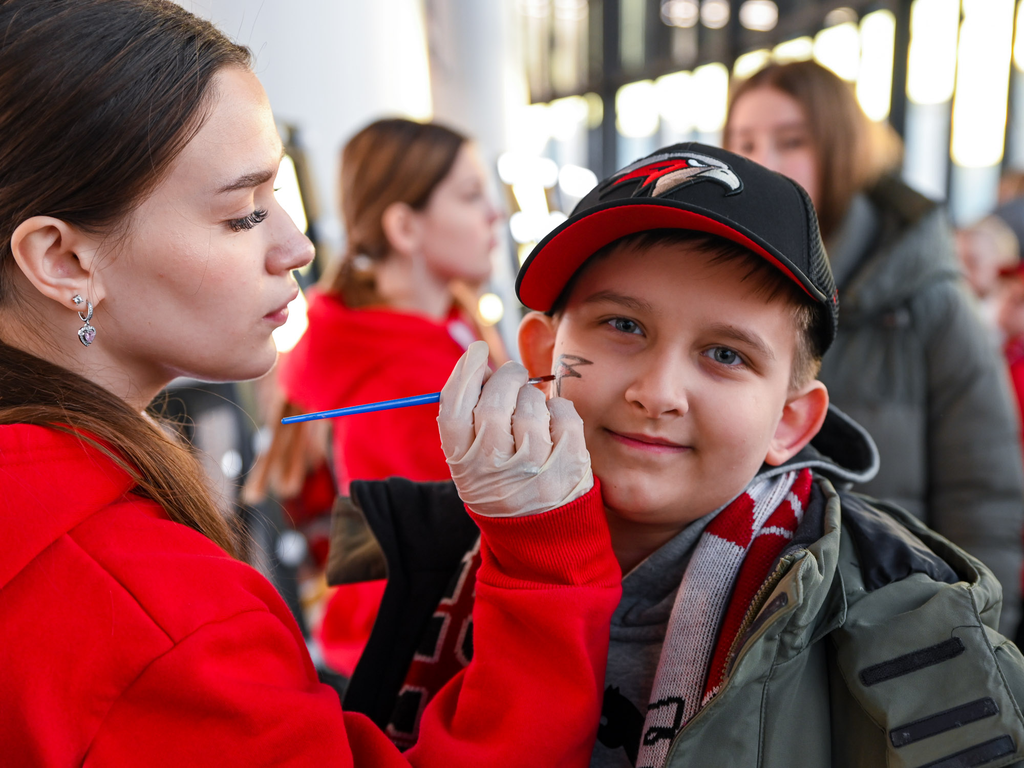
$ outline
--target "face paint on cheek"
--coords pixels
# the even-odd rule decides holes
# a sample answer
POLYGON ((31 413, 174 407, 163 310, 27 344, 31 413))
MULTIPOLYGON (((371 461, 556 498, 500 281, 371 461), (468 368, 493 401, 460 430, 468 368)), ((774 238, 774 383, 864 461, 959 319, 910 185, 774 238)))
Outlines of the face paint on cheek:
POLYGON ((561 397, 561 384, 563 378, 582 378, 582 374, 577 369, 579 366, 592 365, 592 361, 576 355, 563 354, 558 357, 555 367, 556 369, 555 376, 557 396, 561 397))

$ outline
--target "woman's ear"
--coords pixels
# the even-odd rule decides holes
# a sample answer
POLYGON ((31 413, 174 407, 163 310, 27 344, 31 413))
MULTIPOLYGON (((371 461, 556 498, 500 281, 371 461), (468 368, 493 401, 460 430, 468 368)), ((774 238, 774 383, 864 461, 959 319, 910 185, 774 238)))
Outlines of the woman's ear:
POLYGON ((538 377, 552 374, 553 356, 557 327, 557 320, 543 313, 532 311, 525 315, 520 324, 518 332, 518 345, 521 359, 531 377, 538 377))
POLYGON ((401 202, 395 202, 386 207, 381 218, 382 228, 389 245, 400 254, 410 256, 418 253, 421 249, 421 228, 419 218, 416 212, 408 204, 401 202))
POLYGON ((65 306, 71 306, 71 297, 79 293, 96 305, 102 298, 102 288, 96 278, 95 254, 99 244, 95 240, 59 219, 47 216, 36 216, 23 221, 14 231, 11 238, 11 247, 14 260, 23 274, 41 294, 65 306))
POLYGON ((794 393, 788 398, 765 459, 766 464, 776 466, 780 465, 798 453, 820 430, 828 411, 829 398, 826 387, 822 382, 815 380, 794 393))

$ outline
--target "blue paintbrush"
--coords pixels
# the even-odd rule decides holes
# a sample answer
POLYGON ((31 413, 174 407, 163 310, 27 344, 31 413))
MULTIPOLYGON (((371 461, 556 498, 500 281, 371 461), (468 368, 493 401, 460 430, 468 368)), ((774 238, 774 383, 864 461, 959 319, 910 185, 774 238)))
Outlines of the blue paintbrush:
MULTIPOLYGON (((428 404, 439 402, 441 392, 427 394, 367 404, 294 416, 283 418, 281 424, 289 424, 329 418, 428 404)), ((555 380, 555 375, 548 375, 529 379, 527 384, 535 384, 555 380)))

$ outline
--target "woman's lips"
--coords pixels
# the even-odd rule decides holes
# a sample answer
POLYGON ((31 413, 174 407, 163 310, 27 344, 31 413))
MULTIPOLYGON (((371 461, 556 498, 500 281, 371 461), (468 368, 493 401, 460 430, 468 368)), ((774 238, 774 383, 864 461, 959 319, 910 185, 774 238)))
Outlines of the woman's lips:
POLYGON ((632 449, 656 453, 681 453, 692 449, 688 446, 679 444, 661 437, 632 433, 620 433, 606 429, 607 433, 617 442, 632 449))
POLYGON ((272 323, 280 325, 284 324, 287 320, 289 312, 288 308, 290 304, 298 295, 298 289, 296 289, 292 296, 282 305, 278 308, 266 314, 263 318, 272 323))

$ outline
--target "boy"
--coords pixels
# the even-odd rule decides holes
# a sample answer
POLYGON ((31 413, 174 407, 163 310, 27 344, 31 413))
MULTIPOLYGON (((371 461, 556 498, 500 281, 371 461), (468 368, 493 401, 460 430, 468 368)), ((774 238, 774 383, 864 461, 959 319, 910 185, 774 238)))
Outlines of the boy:
MULTIPOLYGON (((586 445, 624 578, 622 601, 613 620, 604 706, 591 766, 787 765, 938 766, 1008 765, 1024 757, 1024 724, 1017 703, 1024 694, 1024 661, 1015 647, 993 631, 999 608, 999 587, 985 567, 896 508, 835 489, 871 477, 878 457, 863 430, 828 407, 827 391, 814 375, 838 323, 835 290, 811 203, 797 184, 723 150, 691 144, 666 148, 610 177, 587 196, 568 220, 540 243, 520 272, 516 289, 530 313, 520 327, 520 351, 530 375, 556 374, 548 394, 568 399, 582 418, 586 445)), ((472 651, 470 613, 474 535, 450 486, 392 482, 352 486, 354 499, 375 533, 379 548, 363 533, 363 557, 334 569, 352 575, 358 563, 387 563, 389 593, 345 703, 376 718, 399 742, 410 743, 424 702, 472 651)), ((529 478, 516 476, 511 459, 493 484, 484 461, 466 461, 443 403, 457 392, 475 401, 483 375, 467 385, 469 362, 457 369, 442 398, 441 435, 460 495, 467 505, 506 504, 511 515, 529 478)), ((531 398, 522 396, 527 373, 500 370, 484 385, 481 403, 503 397, 513 421, 531 398)), ((576 464, 562 462, 550 472, 548 498, 588 503, 576 464)), ((361 511, 351 508, 338 515, 339 527, 358 531, 361 511)))

